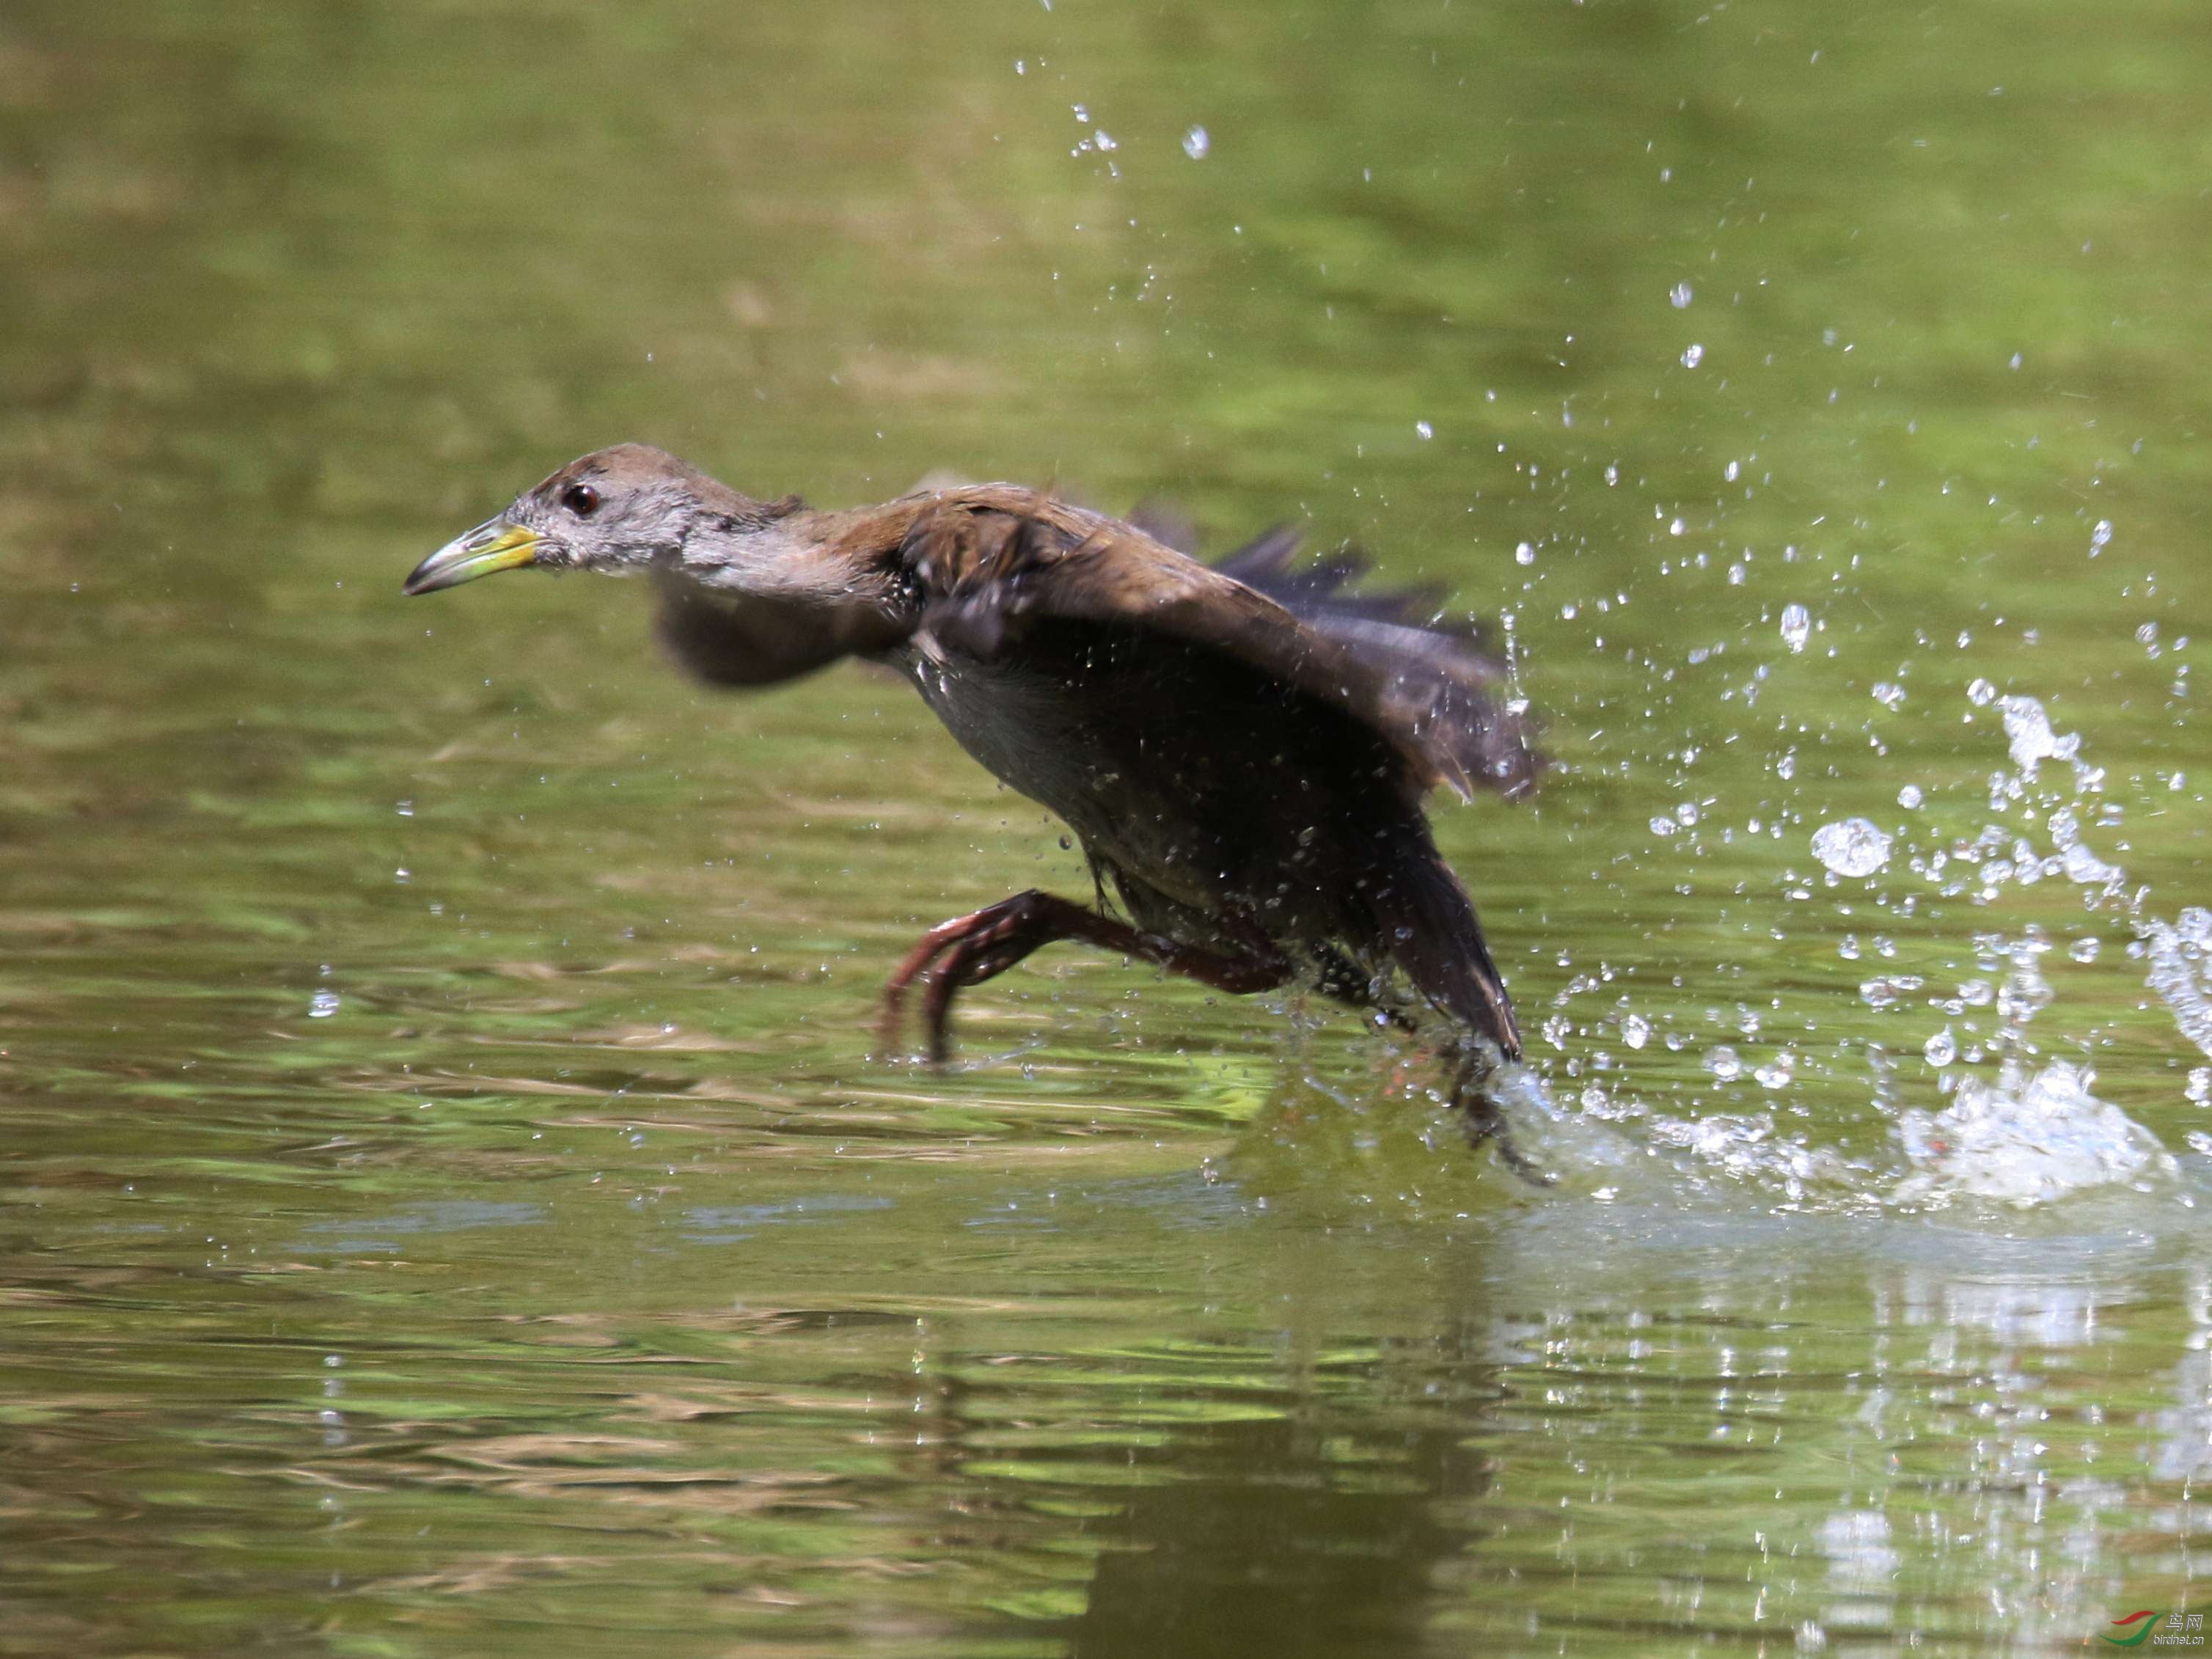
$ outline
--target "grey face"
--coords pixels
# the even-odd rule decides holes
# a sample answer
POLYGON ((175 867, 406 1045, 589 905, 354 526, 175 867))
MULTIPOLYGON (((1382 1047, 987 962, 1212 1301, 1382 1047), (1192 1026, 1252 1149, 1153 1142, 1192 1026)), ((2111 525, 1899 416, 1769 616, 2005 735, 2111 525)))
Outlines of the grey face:
POLYGON ((516 499, 505 512, 457 538, 416 567, 403 588, 410 595, 438 591, 507 569, 531 567, 623 572, 640 569, 678 554, 699 507, 690 468, 661 451, 626 444, 574 460, 516 499))

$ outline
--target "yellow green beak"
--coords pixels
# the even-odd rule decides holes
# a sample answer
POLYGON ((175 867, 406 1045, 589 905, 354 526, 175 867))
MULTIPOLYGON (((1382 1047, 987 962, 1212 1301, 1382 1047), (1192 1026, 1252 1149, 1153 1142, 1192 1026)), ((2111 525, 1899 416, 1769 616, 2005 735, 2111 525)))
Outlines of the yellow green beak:
POLYGON ((503 518, 495 518, 454 539, 422 561, 407 577, 402 592, 409 596, 438 591, 501 572, 532 564, 543 538, 537 532, 512 524, 503 518))

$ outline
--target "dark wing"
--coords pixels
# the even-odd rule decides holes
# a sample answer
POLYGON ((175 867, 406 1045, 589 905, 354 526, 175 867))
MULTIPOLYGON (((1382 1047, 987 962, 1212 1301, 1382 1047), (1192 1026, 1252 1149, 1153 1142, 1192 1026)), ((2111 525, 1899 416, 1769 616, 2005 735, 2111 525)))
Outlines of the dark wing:
POLYGON ((780 683, 819 669, 850 653, 853 647, 825 623, 819 610, 785 602, 720 595, 680 578, 662 577, 656 626, 662 645, 691 673, 711 684, 726 687, 752 687, 780 683))
POLYGON ((988 657, 1026 615, 1121 623, 1224 651, 1330 705, 1342 707, 1388 738, 1425 786, 1444 782, 1466 797, 1480 784, 1516 796, 1530 787, 1540 766, 1523 720, 1501 698, 1504 666, 1472 641, 1419 623, 1430 596, 1413 593, 1345 592, 1364 563, 1346 555, 1293 571, 1297 533, 1273 531, 1212 568, 1178 552, 1136 527, 1012 486, 987 485, 945 492, 915 504, 897 559, 918 588, 921 628, 952 647, 988 657))
POLYGON ((1504 702, 1509 665, 1486 648, 1479 629, 1443 628, 1432 622, 1443 596, 1441 587, 1349 591, 1370 566, 1364 556, 1348 550, 1294 569, 1291 565, 1304 537, 1294 527, 1277 526, 1219 561, 1215 568, 1280 604, 1308 627, 1341 644, 1391 683, 1395 702, 1414 711, 1428 742, 1447 748, 1458 776, 1516 797, 1532 787, 1544 763, 1530 743, 1529 722, 1504 702))

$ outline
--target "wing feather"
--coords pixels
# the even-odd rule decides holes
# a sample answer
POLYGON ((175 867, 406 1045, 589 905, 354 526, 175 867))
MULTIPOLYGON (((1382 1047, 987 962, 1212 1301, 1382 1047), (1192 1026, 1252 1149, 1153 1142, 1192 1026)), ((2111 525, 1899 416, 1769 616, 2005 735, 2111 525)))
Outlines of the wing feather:
POLYGON ((1090 621, 1146 630, 1224 653, 1329 706, 1343 708, 1389 738, 1424 787, 1443 782, 1465 797, 1481 786, 1518 796, 1532 785, 1541 767, 1525 720, 1498 696, 1504 666, 1472 639, 1413 620, 1432 611, 1431 592, 1346 592, 1366 568, 1364 560, 1347 553, 1293 569, 1299 536, 1277 528, 1210 567, 1133 526, 1013 485, 979 485, 909 499, 895 556, 915 589, 920 631, 947 647, 988 657, 998 653, 1029 616, 1090 621))

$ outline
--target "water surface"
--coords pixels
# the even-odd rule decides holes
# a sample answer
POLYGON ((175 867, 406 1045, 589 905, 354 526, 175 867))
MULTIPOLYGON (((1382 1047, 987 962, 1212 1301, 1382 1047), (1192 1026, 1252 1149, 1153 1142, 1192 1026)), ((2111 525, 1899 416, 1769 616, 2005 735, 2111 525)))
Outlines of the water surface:
POLYGON ((73 7, 24 0, 0 17, 0 1651, 13 1653, 1970 1653, 2073 1650, 2130 1612, 2191 1607, 2212 1413, 2206 773, 2192 690, 2203 635, 2206 36, 2188 6, 1213 5, 73 7), (1515 1121, 1559 1182, 1539 1193, 1459 1144, 1423 1054, 1314 1002, 1231 999, 1069 950, 968 997, 948 1073, 870 1055, 876 988, 919 928, 1022 887, 1088 884, 1042 811, 992 787, 894 679, 851 668, 742 699, 688 687, 656 659, 636 589, 519 578, 403 602, 411 562, 569 455, 623 437, 660 442, 756 494, 872 501, 939 469, 1183 505, 1216 547, 1286 518, 1493 622, 1557 763, 1534 802, 1437 807, 1533 1036, 1515 1121))

